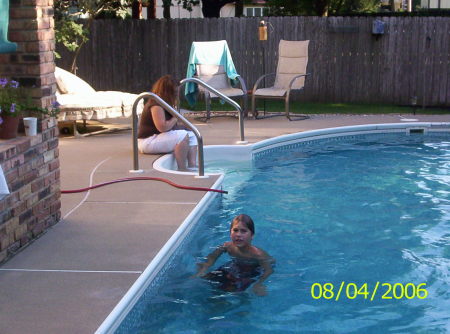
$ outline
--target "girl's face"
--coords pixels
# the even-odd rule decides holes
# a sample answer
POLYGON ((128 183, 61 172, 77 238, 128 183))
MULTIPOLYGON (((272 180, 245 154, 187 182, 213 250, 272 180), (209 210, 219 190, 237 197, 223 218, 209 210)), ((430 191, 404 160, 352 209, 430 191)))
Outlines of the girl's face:
POLYGON ((239 248, 245 247, 250 245, 252 240, 253 236, 252 232, 249 230, 245 224, 239 221, 233 224, 231 228, 230 234, 231 240, 233 244, 234 245, 239 248))

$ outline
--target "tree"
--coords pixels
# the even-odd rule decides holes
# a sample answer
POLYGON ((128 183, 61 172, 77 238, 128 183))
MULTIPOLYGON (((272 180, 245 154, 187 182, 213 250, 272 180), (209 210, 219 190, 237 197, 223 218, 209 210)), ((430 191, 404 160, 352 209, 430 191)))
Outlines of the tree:
MULTIPOLYGON (((62 43, 69 51, 74 52, 72 63, 70 69, 72 73, 76 73, 76 61, 82 47, 88 40, 89 30, 94 19, 101 17, 108 17, 125 18, 128 14, 127 9, 131 4, 131 0, 80 0, 76 1, 70 0, 54 0, 55 20, 55 37, 56 41, 62 43), (86 24, 78 22, 78 19, 83 16, 87 16, 86 24)), ((60 55, 56 54, 57 58, 60 55)))
MULTIPOLYGON (((199 4, 199 0, 177 0, 178 5, 182 4, 182 7, 190 12, 193 10, 193 7, 199 4)), ((173 6, 172 0, 162 0, 163 4, 163 17, 166 19, 170 19, 171 17, 170 11, 170 7, 173 6)), ((154 12, 155 0, 149 0, 150 6, 154 12)))
POLYGON ((239 17, 243 16, 244 9, 244 5, 243 0, 237 0, 235 3, 235 17, 239 17))
POLYGON ((135 19, 140 19, 142 15, 142 1, 140 0, 133 0, 132 5, 132 18, 135 19))
POLYGON ((207 18, 219 18, 220 16, 220 9, 225 5, 229 3, 235 2, 235 0, 202 0, 202 12, 204 17, 207 18))
POLYGON ((165 19, 169 19, 171 18, 170 11, 170 7, 173 5, 171 0, 162 0, 163 4, 163 16, 165 19))
POLYGON ((380 2, 377 0, 268 0, 269 11, 269 15, 284 16, 309 15, 327 16, 328 15, 338 15, 354 13, 369 12, 376 12, 380 6, 380 2))

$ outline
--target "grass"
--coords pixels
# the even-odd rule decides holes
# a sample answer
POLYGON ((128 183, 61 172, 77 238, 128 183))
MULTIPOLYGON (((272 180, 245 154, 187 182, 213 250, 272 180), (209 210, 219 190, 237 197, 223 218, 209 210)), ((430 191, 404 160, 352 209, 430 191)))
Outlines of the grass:
MULTIPOLYGON (((362 104, 340 103, 313 103, 291 102, 290 106, 291 112, 306 114, 413 114, 415 110, 410 106, 402 106, 379 104, 362 104)), ((265 100, 265 104, 263 100, 257 100, 257 109, 261 111, 265 109, 269 112, 284 112, 284 101, 278 100, 265 100)), ((415 111, 418 114, 450 114, 450 107, 435 108, 435 107, 423 108, 419 106, 415 111)), ((212 111, 233 111, 234 109, 228 104, 222 104, 215 99, 212 103, 212 111)), ((205 111, 205 101, 199 100, 193 109, 186 102, 182 102, 181 108, 196 111, 205 111)), ((250 98, 249 100, 249 109, 250 107, 250 98)))

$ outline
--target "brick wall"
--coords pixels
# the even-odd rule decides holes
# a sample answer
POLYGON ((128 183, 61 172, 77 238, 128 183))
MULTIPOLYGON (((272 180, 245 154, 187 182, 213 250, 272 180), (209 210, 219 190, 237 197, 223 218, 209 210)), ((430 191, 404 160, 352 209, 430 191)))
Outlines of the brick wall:
POLYGON ((58 141, 58 133, 55 119, 45 118, 41 123, 41 131, 36 136, 28 137, 21 136, 10 140, 0 140, 0 162, 11 194, 0 200, 0 262, 6 259, 34 238, 59 221, 60 217, 60 179, 58 141))
MULTIPOLYGON (((16 139, 0 140, 0 162, 11 194, 0 200, 0 262, 5 260, 60 219, 60 181, 57 121, 51 117, 39 120, 39 133, 31 138, 21 135, 16 139)), ((10 0, 9 41, 18 43, 17 53, 0 54, 0 76, 18 81, 22 87, 26 88, 36 105, 43 107, 49 107, 56 100, 55 96, 54 57, 53 52, 55 45, 54 37, 53 0, 10 0)))
POLYGON ((56 100, 55 93, 56 90, 54 72, 55 65, 53 52, 55 47, 54 35, 53 4, 53 0, 10 0, 9 40, 18 44, 17 52, 9 54, 0 54, 0 76, 13 78, 19 82, 21 86, 28 88, 36 104, 45 107, 50 106, 56 100))

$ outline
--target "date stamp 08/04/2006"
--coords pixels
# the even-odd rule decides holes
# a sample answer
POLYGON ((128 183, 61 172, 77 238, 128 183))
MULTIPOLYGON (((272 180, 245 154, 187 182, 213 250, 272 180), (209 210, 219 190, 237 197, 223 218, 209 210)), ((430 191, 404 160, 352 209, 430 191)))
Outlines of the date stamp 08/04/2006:
POLYGON ((411 283, 404 284, 400 283, 381 283, 377 281, 374 285, 370 286, 367 282, 359 285, 355 283, 349 283, 342 281, 340 284, 335 286, 333 283, 314 283, 311 287, 311 295, 313 299, 322 299, 338 301, 341 298, 352 300, 360 298, 372 301, 378 298, 387 300, 392 299, 415 299, 413 298, 423 299, 427 298, 428 292, 426 289, 426 283, 415 284, 411 283))

